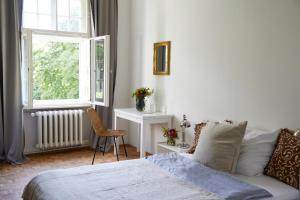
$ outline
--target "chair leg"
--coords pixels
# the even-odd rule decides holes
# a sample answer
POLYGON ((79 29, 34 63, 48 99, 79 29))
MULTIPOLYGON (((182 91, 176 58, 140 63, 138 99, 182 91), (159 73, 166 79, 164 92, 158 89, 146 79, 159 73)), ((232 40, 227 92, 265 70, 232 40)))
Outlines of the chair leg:
POLYGON ((105 137, 105 142, 103 151, 103 155, 104 157, 106 145, 107 141, 107 137, 105 137))
POLYGON ((98 135, 98 137, 95 149, 93 159, 92 164, 93 166, 94 162, 95 157, 99 144, 100 137, 98 135))
POLYGON ((127 153, 125 145, 123 136, 122 135, 122 140, 125 153, 125 154, 127 158, 127 153))
POLYGON ((116 151, 117 160, 119 161, 118 149, 116 143, 116 137, 113 137, 114 141, 114 143, 116 151))

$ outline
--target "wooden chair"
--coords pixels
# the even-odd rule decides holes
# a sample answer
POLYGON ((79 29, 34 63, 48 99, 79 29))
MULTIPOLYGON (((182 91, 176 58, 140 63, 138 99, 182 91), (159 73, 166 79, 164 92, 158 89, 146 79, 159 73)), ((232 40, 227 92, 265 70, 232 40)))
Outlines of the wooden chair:
POLYGON ((103 150, 103 154, 104 156, 107 140, 108 136, 109 137, 113 138, 114 144, 116 151, 117 160, 119 161, 119 154, 116 142, 116 139, 121 136, 123 144, 126 157, 127 157, 127 153, 123 137, 127 135, 127 134, 125 131, 121 130, 110 130, 106 128, 103 124, 102 120, 98 116, 96 111, 92 108, 88 108, 87 111, 89 117, 91 121, 91 123, 95 133, 98 137, 96 146, 93 158, 92 165, 94 164, 94 161, 97 150, 99 149, 101 153, 101 148, 99 144, 100 139, 101 137, 105 137, 105 142, 103 150))

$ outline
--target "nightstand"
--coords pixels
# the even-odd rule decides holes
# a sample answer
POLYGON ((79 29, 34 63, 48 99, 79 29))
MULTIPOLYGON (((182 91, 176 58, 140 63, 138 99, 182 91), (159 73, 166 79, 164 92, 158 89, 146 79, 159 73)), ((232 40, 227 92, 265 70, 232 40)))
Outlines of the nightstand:
POLYGON ((166 153, 170 152, 185 153, 188 151, 188 147, 187 149, 183 149, 176 146, 171 146, 166 144, 168 143, 165 142, 161 142, 157 144, 157 153, 166 153))

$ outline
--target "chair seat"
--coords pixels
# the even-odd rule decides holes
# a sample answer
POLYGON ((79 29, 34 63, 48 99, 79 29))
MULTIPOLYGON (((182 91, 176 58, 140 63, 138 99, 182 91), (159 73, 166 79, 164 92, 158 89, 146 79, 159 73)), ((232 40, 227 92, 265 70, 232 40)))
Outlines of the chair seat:
POLYGON ((99 131, 95 131, 96 135, 104 137, 113 137, 126 136, 127 134, 127 132, 123 130, 114 130, 108 129, 104 131, 103 130, 99 131))

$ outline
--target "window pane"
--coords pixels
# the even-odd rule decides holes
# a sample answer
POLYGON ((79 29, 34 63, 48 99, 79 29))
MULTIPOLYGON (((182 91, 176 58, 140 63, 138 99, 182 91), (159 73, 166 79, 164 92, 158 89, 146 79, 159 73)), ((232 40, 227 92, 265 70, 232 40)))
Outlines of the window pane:
POLYGON ((70 2, 70 16, 75 16, 80 17, 81 15, 81 0, 73 0, 71 1, 70 2))
POLYGON ((23 18, 23 26, 27 28, 37 28, 37 15, 35 14, 24 13, 23 18))
POLYGON ((23 25, 26 28, 34 28, 41 29, 62 31, 79 32, 87 32, 87 28, 86 24, 87 20, 87 15, 86 6, 88 0, 24 0, 23 25))
POLYGON ((57 12, 58 16, 69 16, 69 0, 57 0, 57 12))
POLYGON ((24 6, 23 11, 25 12, 29 12, 36 13, 37 11, 37 0, 24 0, 24 6))
POLYGON ((38 0, 38 10, 39 14, 44 14, 51 15, 51 0, 38 0))
POLYGON ((69 23, 68 17, 58 17, 58 26, 57 26, 59 31, 68 31, 69 23))
POLYGON ((52 29, 51 24, 51 16, 47 15, 39 15, 38 18, 38 27, 42 29, 46 29, 50 30, 52 29))
POLYGON ((81 23, 81 19, 79 18, 71 18, 70 21, 69 28, 70 28, 69 30, 73 32, 78 32, 80 31, 81 23))
POLYGON ((44 37, 35 35, 33 38, 33 50, 32 54, 33 58, 33 100, 47 100, 70 99, 79 99, 79 43, 69 42, 64 42, 53 39, 53 40, 44 37))
POLYGON ((104 89, 104 40, 96 40, 95 43, 95 67, 96 71, 95 78, 96 82, 95 89, 95 97, 96 101, 103 101, 104 93, 103 95, 104 89))

